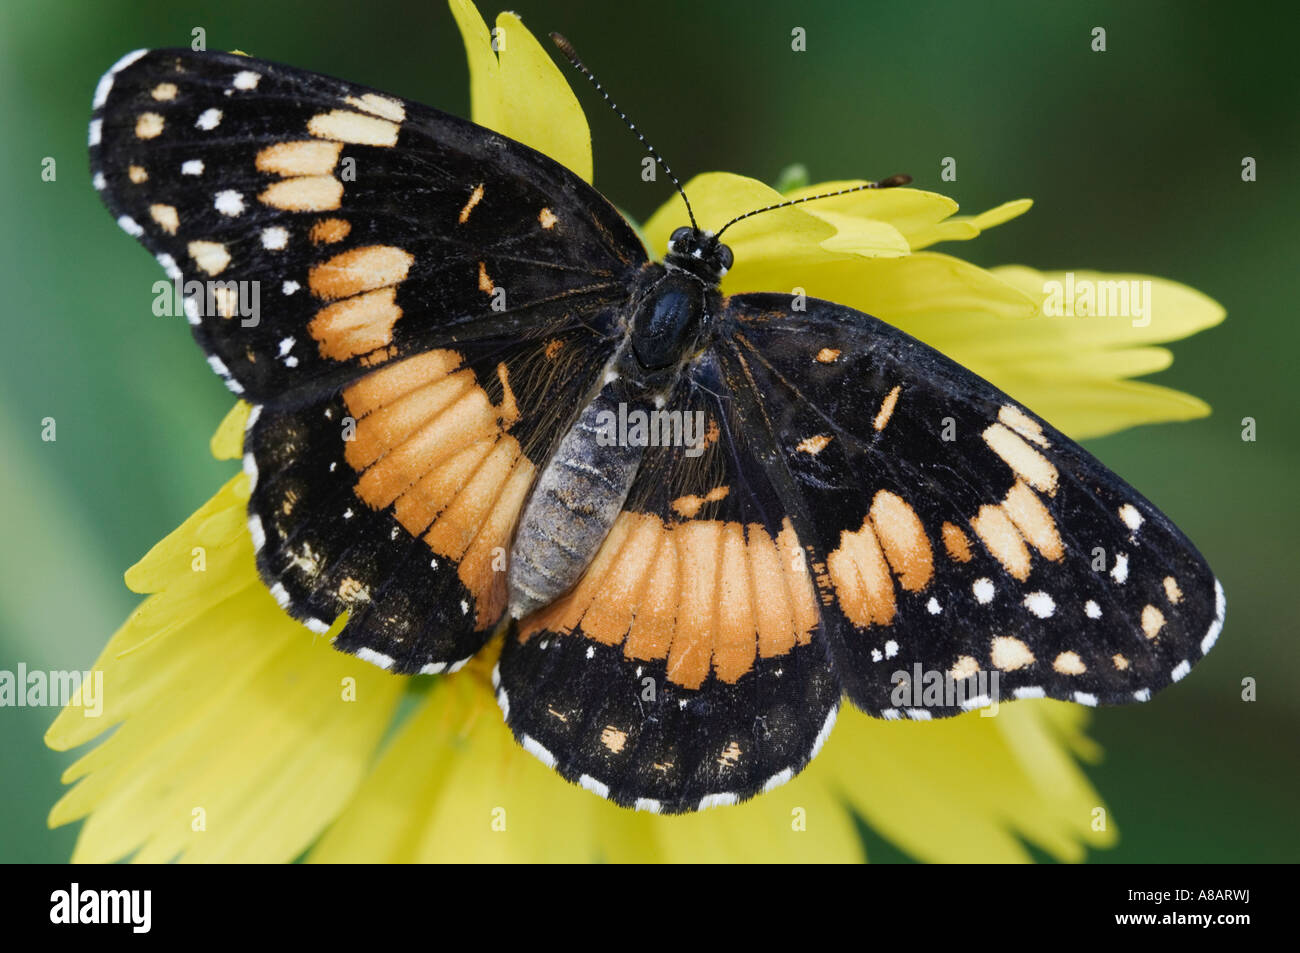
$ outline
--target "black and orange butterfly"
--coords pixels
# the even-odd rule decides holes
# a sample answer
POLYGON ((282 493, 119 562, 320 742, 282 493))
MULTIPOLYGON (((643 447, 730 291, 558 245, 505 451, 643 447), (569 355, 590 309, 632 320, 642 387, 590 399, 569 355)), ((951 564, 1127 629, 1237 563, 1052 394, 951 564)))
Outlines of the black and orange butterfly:
POLYGON ((251 405, 244 464, 253 482, 248 518, 261 576, 286 612, 321 634, 347 612, 334 646, 398 674, 452 672, 508 626, 495 687, 508 724, 524 747, 572 781, 625 806, 672 813, 738 801, 787 781, 819 751, 844 697, 869 714, 889 719, 950 716, 1000 699, 1051 697, 1092 705, 1140 701, 1184 675, 1214 644, 1224 621, 1224 593, 1197 550, 1159 511, 1077 445, 970 371, 876 318, 821 300, 794 311, 789 294, 720 294, 731 252, 716 234, 683 225, 662 264, 651 262, 633 229, 602 195, 546 155, 467 121, 351 83, 239 55, 161 49, 127 55, 99 82, 89 134, 93 182, 119 223, 185 285, 187 317, 214 370, 251 405))

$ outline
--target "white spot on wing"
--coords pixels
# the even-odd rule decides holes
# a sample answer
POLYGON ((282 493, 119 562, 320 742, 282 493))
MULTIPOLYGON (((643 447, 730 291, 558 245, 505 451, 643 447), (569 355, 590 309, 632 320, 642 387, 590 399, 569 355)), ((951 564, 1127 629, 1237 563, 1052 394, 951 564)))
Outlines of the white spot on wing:
POLYGON ((168 277, 174 281, 180 279, 182 275, 180 270, 172 256, 166 253, 159 253, 155 258, 163 268, 168 277))
POLYGON ((1136 507, 1129 503, 1125 503, 1119 507, 1118 514, 1127 527, 1132 531, 1136 531, 1142 524, 1144 520, 1141 514, 1136 507))
POLYGON ((204 170, 204 162, 200 159, 190 159, 182 163, 181 169, 182 175, 197 176, 202 175, 204 170))
POLYGON ((393 667, 393 657, 384 654, 380 651, 361 646, 356 652, 356 657, 375 666, 386 669, 393 667))
POLYGON ((244 210, 245 205, 243 196, 235 190, 224 190, 217 193, 214 199, 214 206, 216 210, 229 217, 238 217, 244 210))
POLYGON ((248 524, 249 530, 255 552, 261 550, 265 543, 265 535, 260 518, 256 515, 250 515, 248 519, 248 524))
POLYGON ((121 57, 109 70, 109 74, 117 74, 137 61, 150 51, 146 48, 142 48, 130 52, 121 57))
POLYGON ((987 577, 981 577, 974 582, 972 586, 972 591, 978 603, 983 604, 987 604, 992 601, 995 591, 993 584, 987 577))
POLYGON ((121 215, 117 220, 118 225, 128 234, 134 237, 138 237, 143 234, 144 229, 132 217, 125 215, 121 215))
POLYGON ((584 774, 579 777, 578 782, 580 786, 602 798, 608 798, 609 792, 608 786, 589 775, 584 774))
POLYGON ((1028 594, 1024 600, 1024 605, 1031 613, 1040 618, 1049 618, 1054 614, 1055 606, 1054 600, 1045 592, 1038 591, 1028 594))
POLYGON ((1113 580, 1119 584, 1123 584, 1127 581, 1129 568, 1128 565, 1128 558, 1126 554, 1121 553, 1117 555, 1115 564, 1110 573, 1113 580))
POLYGON ((88 144, 91 146, 96 146, 100 144, 101 138, 102 120, 96 118, 91 121, 89 125, 88 138, 88 144))
POLYGON ((525 735, 520 739, 522 747, 548 767, 553 769, 556 764, 556 758, 551 752, 529 735, 525 735))
POLYGON ((824 745, 829 736, 834 725, 838 714, 838 703, 830 711, 823 725, 814 741, 814 743, 809 755, 809 760, 816 757, 824 745))
MULTIPOLYGON (((281 226, 273 226, 261 230, 261 244, 268 250, 282 250, 287 246, 289 235, 287 229, 281 226)), ((285 282, 283 286, 294 285, 294 290, 297 290, 297 284, 293 282, 285 282)), ((293 292, 285 291, 286 295, 293 292)))
POLYGON ((222 114, 221 110, 210 107, 202 112, 195 123, 197 129, 205 131, 210 131, 218 126, 222 119, 222 114))
POLYGON ((127 54, 121 58, 102 76, 97 85, 93 102, 93 108, 98 109, 104 106, 113 85, 115 76, 144 55, 148 50, 140 49, 127 54))
POLYGON ((1093 619, 1101 618, 1102 613, 1100 608, 1096 601, 1092 600, 1088 600, 1085 604, 1084 611, 1088 618, 1093 619))
POLYGON ((1216 602, 1216 616, 1201 643, 1201 649, 1202 655, 1207 654, 1217 641, 1222 629, 1226 615, 1226 597, 1220 582, 1216 578, 1215 582, 1216 602))
POLYGON ((739 802, 739 797, 736 793, 730 792, 721 792, 704 796, 699 803, 697 810, 705 810, 713 807, 734 805, 739 802))
POLYGON ((783 785, 791 780, 794 775, 793 769, 788 767, 769 778, 764 784, 762 790, 765 793, 783 785))
POLYGON ((114 81, 113 73, 109 72, 100 78, 96 88, 92 104, 92 109, 99 109, 103 107, 106 102, 114 81))
POLYGON ((262 76, 256 72, 244 70, 236 74, 232 82, 232 86, 236 89, 243 90, 251 90, 256 88, 262 76))

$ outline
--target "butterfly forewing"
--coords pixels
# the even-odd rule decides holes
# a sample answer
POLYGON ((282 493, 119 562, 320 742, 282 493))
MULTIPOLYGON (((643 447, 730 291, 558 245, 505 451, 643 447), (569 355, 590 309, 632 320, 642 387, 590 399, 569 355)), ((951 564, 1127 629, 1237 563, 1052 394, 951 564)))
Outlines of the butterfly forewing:
POLYGON ((399 672, 439 671, 479 649, 503 610, 504 553, 532 474, 547 456, 612 352, 629 270, 645 259, 640 243, 621 216, 590 187, 555 162, 529 148, 436 110, 317 74, 236 55, 163 49, 126 56, 99 84, 90 135, 93 182, 124 229, 139 239, 181 284, 194 334, 229 387, 256 403, 246 440, 245 465, 253 480, 249 520, 263 578, 286 610, 319 632, 349 612, 335 645, 399 672))
POLYGON ((584 313, 594 322, 603 304, 625 299, 625 271, 645 258, 639 241, 617 211, 581 180, 546 156, 456 117, 362 87, 301 70, 234 55, 160 49, 132 56, 104 78, 90 132, 92 175, 112 213, 190 290, 186 309, 199 342, 234 390, 257 402, 291 403, 340 388, 368 369, 433 348, 482 337, 531 336, 555 313, 584 313))

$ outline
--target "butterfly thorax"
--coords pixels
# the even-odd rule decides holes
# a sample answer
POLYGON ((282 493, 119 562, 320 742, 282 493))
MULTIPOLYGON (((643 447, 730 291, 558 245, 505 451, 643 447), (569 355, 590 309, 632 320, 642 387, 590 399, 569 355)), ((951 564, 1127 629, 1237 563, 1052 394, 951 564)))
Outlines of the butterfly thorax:
POLYGON ((649 441, 657 436, 655 420, 673 409, 668 406, 685 367, 704 345, 721 297, 716 287, 719 259, 715 250, 709 257, 674 254, 672 248, 664 265, 644 265, 630 299, 623 343, 607 366, 600 382, 580 410, 539 474, 522 514, 511 552, 508 580, 510 614, 518 619, 554 601, 574 586, 589 566, 625 504, 649 441), (648 430, 627 429, 621 422, 639 418, 650 422, 648 430))

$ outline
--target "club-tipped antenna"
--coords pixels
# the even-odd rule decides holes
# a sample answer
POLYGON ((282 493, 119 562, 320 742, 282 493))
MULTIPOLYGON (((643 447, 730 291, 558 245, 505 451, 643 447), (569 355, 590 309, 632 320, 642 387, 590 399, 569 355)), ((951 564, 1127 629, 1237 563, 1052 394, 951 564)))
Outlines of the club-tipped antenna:
POLYGON ((725 230, 740 221, 762 213, 803 203, 865 190, 890 188, 908 185, 912 180, 910 176, 903 174, 891 176, 878 182, 874 182, 839 190, 782 202, 750 211, 734 218, 719 229, 714 237, 720 237, 725 230))
POLYGON ((553 32, 549 35, 556 46, 577 70, 587 78, 606 102, 636 136, 652 157, 664 170, 683 199, 693 227, 698 228, 690 203, 679 181, 663 158, 612 99, 589 69, 581 61, 571 43, 559 33, 553 32))

